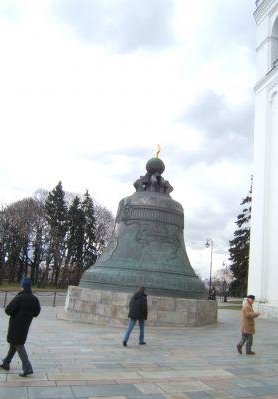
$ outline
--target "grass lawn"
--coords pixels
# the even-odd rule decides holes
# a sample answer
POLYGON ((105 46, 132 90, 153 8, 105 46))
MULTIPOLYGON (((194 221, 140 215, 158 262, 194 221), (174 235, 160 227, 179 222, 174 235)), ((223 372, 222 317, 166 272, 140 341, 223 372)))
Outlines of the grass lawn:
MULTIPOLYGON (((20 291, 20 284, 14 283, 8 284, 10 283, 2 283, 4 284, 0 285, 0 291, 20 291)), ((52 287, 54 286, 40 287, 36 287, 36 285, 32 285, 32 290, 36 292, 43 291, 49 291, 66 292, 67 290, 67 288, 63 289, 52 287)))
POLYGON ((242 308, 243 300, 244 299, 238 298, 232 298, 226 302, 218 302, 218 309, 239 310, 242 308))

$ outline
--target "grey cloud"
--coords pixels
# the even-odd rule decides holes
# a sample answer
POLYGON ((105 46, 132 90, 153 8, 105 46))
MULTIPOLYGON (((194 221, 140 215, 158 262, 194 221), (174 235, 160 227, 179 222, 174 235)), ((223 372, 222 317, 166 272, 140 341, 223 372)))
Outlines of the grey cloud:
POLYGON ((236 219, 237 212, 239 211, 239 203, 237 203, 237 196, 233 195, 227 205, 225 202, 225 211, 217 212, 208 207, 204 207, 191 214, 189 209, 187 217, 185 215, 185 229, 186 241, 191 248, 198 249, 202 249, 208 237, 212 237, 214 241, 214 248, 217 253, 227 252, 228 241, 232 239, 231 221, 236 219))
POLYGON ((197 250, 204 249, 207 238, 209 237, 213 239, 214 247, 214 253, 229 255, 228 254, 229 241, 233 239, 233 234, 237 227, 235 223, 237 216, 241 210, 240 201, 248 194, 248 187, 246 187, 246 191, 240 194, 235 190, 229 190, 229 193, 221 192, 217 193, 215 196, 219 205, 218 210, 216 210, 207 205, 206 205, 192 211, 190 209, 185 212, 185 239, 186 245, 192 249, 197 250), (220 205, 223 205, 222 210, 220 205))
POLYGON ((140 147, 127 147, 115 149, 111 149, 103 151, 99 151, 96 153, 89 154, 91 153, 89 153, 81 155, 87 158, 93 157, 95 161, 96 160, 101 160, 106 159, 107 161, 116 155, 117 156, 124 156, 132 158, 139 159, 143 160, 148 159, 152 156, 149 152, 149 148, 138 146, 140 147))
POLYGON ((221 48, 227 47, 227 49, 235 45, 240 46, 244 46, 250 50, 250 57, 255 59, 256 32, 255 22, 253 18, 254 5, 254 1, 230 0, 218 0, 216 7, 217 12, 213 18, 208 19, 204 23, 201 34, 198 39, 200 48, 199 49, 202 53, 203 57, 210 56, 221 48))
POLYGON ((130 52, 141 48, 158 49, 170 45, 173 41, 171 30, 171 17, 173 10, 173 0, 121 0, 117 1, 111 0, 56 0, 52 3, 56 14, 72 26, 82 39, 90 43, 105 45, 116 51, 125 52, 130 52))
POLYGON ((254 106, 252 96, 244 105, 229 107, 226 103, 224 98, 211 91, 207 91, 198 99, 194 105, 187 109, 181 119, 187 125, 195 128, 204 133, 204 139, 202 148, 195 154, 185 154, 177 153, 177 157, 186 157, 187 164, 196 162, 196 158, 207 163, 214 163, 215 159, 220 160, 226 158, 232 159, 236 161, 251 161, 253 145, 253 132, 254 106))
POLYGON ((194 105, 185 112, 183 119, 196 127, 208 132, 211 138, 220 136, 218 134, 230 135, 228 134, 241 135, 251 139, 252 135, 252 131, 253 127, 252 123, 253 117, 253 104, 251 100, 243 105, 237 106, 233 106, 233 108, 229 108, 225 101, 224 97, 219 95, 212 91, 206 91, 197 101, 194 105))
POLYGON ((256 25, 253 17, 254 5, 254 1, 246 1, 238 0, 226 1, 220 0, 219 5, 218 12, 222 15, 227 17, 220 20, 216 32, 220 38, 224 41, 228 38, 237 44, 245 44, 249 46, 254 49, 256 37, 255 33, 256 25))
POLYGON ((146 173, 145 167, 146 161, 154 155, 150 153, 150 149, 145 147, 132 147, 128 148, 124 147, 126 148, 113 149, 102 151, 77 154, 79 157, 103 164, 103 168, 109 169, 109 175, 114 177, 118 180, 123 182, 129 184, 132 192, 133 187, 132 185, 135 180, 146 173), (133 160, 132 161, 131 167, 121 171, 121 175, 114 173, 114 166, 117 158, 122 156, 133 160))
MULTIPOLYGON (((212 165, 226 159, 232 163, 246 165, 251 164, 253 144, 253 101, 251 95, 244 105, 229 107, 224 98, 211 91, 207 91, 185 112, 181 119, 187 126, 191 126, 202 133, 202 146, 195 152, 180 149, 174 146, 168 149, 171 153, 177 168, 194 170, 196 164, 201 163, 212 165)), ((240 210, 241 197, 247 195, 249 187, 246 187, 246 192, 240 193, 231 186, 229 189, 214 191, 213 197, 218 205, 216 210, 204 204, 200 209, 194 209, 192 213, 190 209, 185 209, 185 224, 186 242, 192 249, 200 249, 204 244, 206 237, 215 238, 215 251, 219 253, 226 253, 229 241, 233 238, 233 232, 235 228, 232 224, 240 210)), ((206 188, 204 192, 204 203, 206 194, 210 199, 212 194, 210 189, 206 188)))

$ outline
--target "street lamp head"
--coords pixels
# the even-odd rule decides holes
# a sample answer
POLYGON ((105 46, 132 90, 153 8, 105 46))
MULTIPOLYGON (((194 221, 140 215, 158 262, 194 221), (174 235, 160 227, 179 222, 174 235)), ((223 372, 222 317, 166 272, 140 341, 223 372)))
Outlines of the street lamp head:
POLYGON ((211 238, 207 238, 207 240, 205 244, 206 247, 208 248, 213 246, 213 242, 211 238))

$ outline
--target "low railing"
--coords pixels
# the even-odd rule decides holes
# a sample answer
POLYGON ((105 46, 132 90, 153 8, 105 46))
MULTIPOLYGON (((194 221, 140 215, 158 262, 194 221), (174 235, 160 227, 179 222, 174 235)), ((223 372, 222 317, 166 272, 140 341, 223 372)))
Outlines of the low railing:
MULTIPOLYGON (((63 306, 65 305, 65 301, 67 294, 67 292, 57 291, 39 291, 33 290, 32 292, 37 296, 42 306, 50 306, 54 307, 59 306, 63 306)), ((5 308, 8 303, 17 295, 19 291, 9 290, 0 290, 0 307, 1 307, 5 308)))

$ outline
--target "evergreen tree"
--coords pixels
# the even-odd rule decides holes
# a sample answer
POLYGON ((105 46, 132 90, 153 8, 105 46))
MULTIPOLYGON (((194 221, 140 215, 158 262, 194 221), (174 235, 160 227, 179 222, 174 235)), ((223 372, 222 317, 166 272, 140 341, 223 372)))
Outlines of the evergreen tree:
POLYGON ((97 226, 95 207, 92 199, 87 189, 85 193, 84 198, 82 202, 82 209, 84 216, 84 235, 83 258, 83 270, 87 269, 94 264, 97 258, 96 232, 97 226))
POLYGON ((248 273, 249 261, 250 237, 251 204, 252 200, 252 183, 249 193, 243 200, 240 205, 243 206, 242 212, 238 215, 236 223, 237 227, 234 233, 234 239, 230 241, 230 246, 229 251, 231 264, 230 268, 234 277, 234 280, 231 284, 230 291, 231 295, 242 297, 247 294, 248 273))
POLYGON ((36 284, 40 283, 41 264, 45 259, 45 255, 47 250, 46 245, 47 229, 47 225, 45 213, 45 202, 46 198, 44 199, 37 196, 35 199, 36 207, 36 215, 32 233, 32 242, 31 265, 31 272, 30 276, 32 281, 36 284))
POLYGON ((82 200, 77 196, 63 191, 62 183, 60 182, 50 193, 44 190, 39 190, 35 193, 34 198, 25 198, 0 209, 0 285, 4 278, 11 282, 20 281, 23 276, 29 275, 35 284, 61 284, 65 286, 69 284, 77 284, 85 270, 94 264, 98 256, 102 252, 106 245, 108 237, 111 233, 114 221, 113 216, 106 208, 94 202, 87 190, 82 200))
POLYGON ((46 269, 44 279, 47 280, 50 267, 52 267, 52 283, 57 285, 62 264, 64 259, 65 251, 65 239, 67 231, 67 206, 65 200, 65 193, 63 190, 61 181, 48 195, 45 205, 45 214, 49 227, 48 248, 46 264, 46 269))
POLYGON ((82 208, 80 199, 77 195, 69 208, 68 215, 68 232, 66 246, 67 244, 67 254, 65 262, 65 273, 68 277, 64 276, 63 283, 67 282, 69 284, 78 284, 80 279, 83 268, 83 257, 84 237, 85 233, 84 229, 85 219, 84 213, 82 208))

